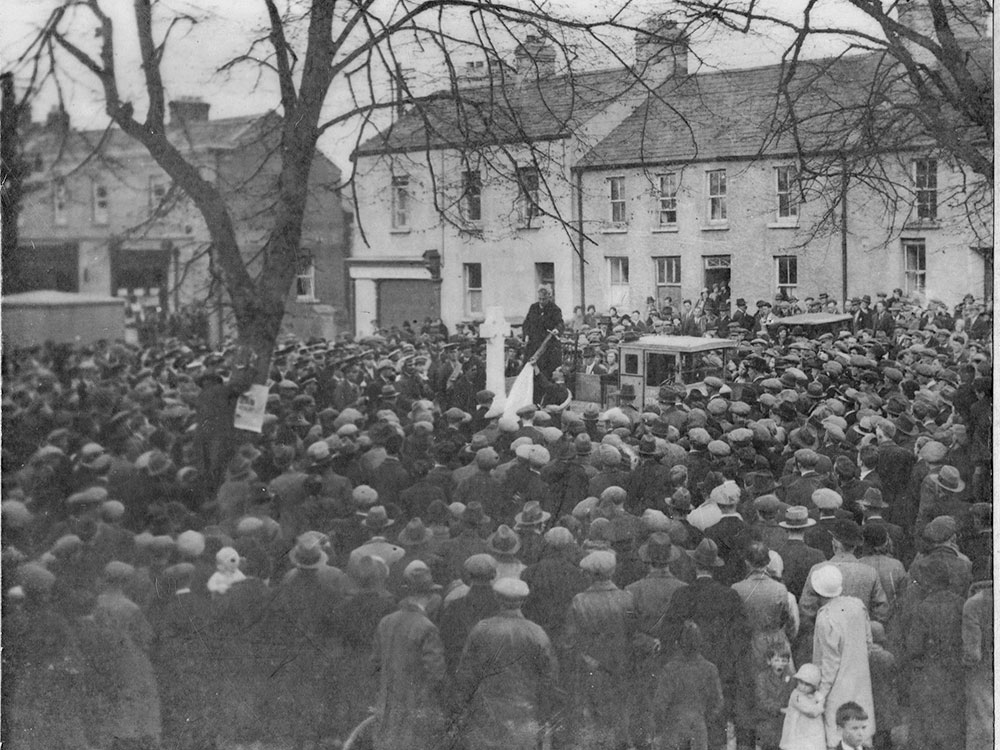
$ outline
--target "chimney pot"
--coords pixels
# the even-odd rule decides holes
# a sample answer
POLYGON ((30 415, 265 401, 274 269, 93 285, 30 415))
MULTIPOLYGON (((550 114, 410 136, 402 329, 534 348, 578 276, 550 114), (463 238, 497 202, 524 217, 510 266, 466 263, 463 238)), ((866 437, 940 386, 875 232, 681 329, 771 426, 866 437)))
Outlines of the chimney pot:
POLYGON ((168 102, 169 114, 171 123, 178 123, 202 121, 207 121, 209 117, 210 104, 196 97, 183 97, 168 102))

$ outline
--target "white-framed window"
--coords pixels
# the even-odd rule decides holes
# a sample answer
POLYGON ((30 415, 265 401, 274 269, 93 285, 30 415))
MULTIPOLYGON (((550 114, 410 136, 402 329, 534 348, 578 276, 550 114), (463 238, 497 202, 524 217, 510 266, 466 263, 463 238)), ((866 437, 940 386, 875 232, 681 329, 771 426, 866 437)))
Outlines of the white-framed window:
POLYGON ((607 179, 609 195, 609 219, 611 224, 617 226, 622 226, 626 224, 625 178, 622 176, 614 176, 607 179))
POLYGON ((106 225, 109 221, 109 192, 106 185, 96 181, 92 182, 92 193, 93 223, 101 225, 106 225))
POLYGON ((937 206, 938 202, 937 189, 937 159, 916 159, 913 164, 917 220, 933 221, 937 219, 937 206))
POLYGON ((609 273, 609 306, 619 306, 627 304, 629 299, 629 259, 623 256, 607 258, 609 273))
POLYGON ((295 283, 296 295, 296 301, 303 302, 311 302, 316 301, 315 276, 315 264, 312 256, 300 256, 298 263, 298 270, 295 283))
POLYGON ((658 182, 658 204, 657 223, 659 227, 672 227, 677 225, 677 173, 666 173, 657 176, 658 182))
POLYGON ((776 276, 776 292, 786 298, 794 296, 797 288, 797 256, 791 255, 784 255, 782 256, 775 256, 776 276))
POLYGON ((657 305, 661 305, 669 297, 676 305, 681 303, 681 256, 675 256, 654 257, 654 273, 657 305))
POLYGON ((904 290, 907 295, 921 294, 926 294, 926 277, 927 273, 926 254, 926 244, 924 239, 904 239, 902 243, 904 256, 904 290))
POLYGON ((530 226, 532 221, 540 216, 539 199, 539 171, 533 167, 517 169, 518 193, 518 213, 521 226, 530 226))
POLYGON ((727 220, 727 185, 726 170, 720 169, 718 170, 710 170, 706 173, 707 183, 708 211, 709 222, 722 223, 727 220))
POLYGON ((789 165, 775 167, 777 206, 777 216, 779 220, 790 220, 798 217, 797 172, 796 167, 789 165))
POLYGON ((162 175, 151 175, 148 180, 149 206, 151 212, 155 212, 159 208, 167 194, 169 185, 166 176, 162 175))
POLYGON ((478 263, 466 263, 463 268, 464 276, 465 298, 465 313, 468 315, 477 315, 483 313, 483 303, 482 264, 478 263))
POLYGON ((394 230, 408 229, 410 224, 410 208, 409 175, 394 175, 391 181, 391 225, 394 230))
POLYGON ((64 178, 57 178, 53 185, 53 221, 56 226, 66 226, 68 223, 68 204, 69 198, 68 189, 64 178))
POLYGON ((463 215, 466 220, 472 222, 479 222, 482 218, 482 206, 481 202, 482 186, 480 173, 476 170, 471 170, 463 172, 463 195, 462 199, 463 215))

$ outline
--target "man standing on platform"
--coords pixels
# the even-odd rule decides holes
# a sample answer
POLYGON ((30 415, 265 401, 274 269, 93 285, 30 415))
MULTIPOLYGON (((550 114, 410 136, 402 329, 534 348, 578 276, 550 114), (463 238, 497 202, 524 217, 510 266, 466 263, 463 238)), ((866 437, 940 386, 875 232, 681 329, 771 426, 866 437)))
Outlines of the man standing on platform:
MULTIPOLYGON (((562 331, 563 317, 560 309, 553 301, 551 291, 545 286, 538 288, 538 301, 530 306, 523 323, 523 335, 526 341, 524 356, 526 362, 534 356, 552 330, 562 331)), ((554 369, 560 365, 562 360, 560 343, 557 336, 553 336, 539 356, 536 363, 542 374, 550 381, 554 369)))

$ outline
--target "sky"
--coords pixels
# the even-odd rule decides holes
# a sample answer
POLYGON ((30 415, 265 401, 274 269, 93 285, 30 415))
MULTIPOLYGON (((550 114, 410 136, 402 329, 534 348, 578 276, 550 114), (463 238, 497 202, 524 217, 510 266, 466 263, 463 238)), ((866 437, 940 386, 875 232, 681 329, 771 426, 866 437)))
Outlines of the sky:
MULTIPOLYGON (((163 13, 190 14, 198 23, 180 23, 173 29, 162 70, 168 99, 194 95, 212 103, 211 118, 261 113, 278 106, 277 80, 252 62, 227 70, 219 70, 224 63, 248 52, 256 56, 271 49, 265 44, 252 50, 252 41, 262 36, 267 17, 262 0, 158 0, 163 13)), ((766 34, 745 35, 721 30, 697 33, 691 41, 692 50, 708 69, 748 67, 777 62, 789 39, 771 28, 766 34)), ((18 4, 8 3, 0 29, 3 70, 14 70, 17 82, 23 83, 27 69, 17 65, 17 57, 58 4, 58 0, 24 0, 18 4)), ((138 65, 138 49, 131 0, 101 0, 101 6, 114 22, 116 58, 124 99, 143 100, 142 76, 138 65)), ((68 73, 60 82, 74 128, 98 129, 107 125, 99 85, 91 74, 79 67, 63 67, 68 73)), ((357 123, 328 130, 321 139, 318 147, 342 169, 349 169, 349 157, 357 132, 357 123)), ((819 0, 816 21, 848 26, 863 24, 865 20, 843 0, 819 0)), ((432 88, 435 71, 427 61, 431 56, 410 46, 399 55, 416 85, 432 88)), ((612 4, 598 0, 550 0, 556 11, 577 18, 592 20, 607 13, 612 4)), ((69 19, 74 40, 88 51, 97 52, 97 23, 84 10, 69 19)), ((669 0, 615 0, 626 7, 625 17, 636 20, 669 7, 669 0)), ((49 84, 34 103, 33 119, 42 120, 59 99, 54 86, 49 84)), ((825 37, 806 50, 808 57, 830 54, 842 49, 843 42, 825 37)), ((794 18, 804 4, 804 0, 761 0, 789 18, 794 18)), ((330 92, 325 109, 333 115, 350 91, 342 80, 330 92)), ((626 60, 630 55, 631 38, 619 33, 605 38, 626 60)), ((585 65, 598 64, 602 61, 587 56, 585 65)), ((388 6, 401 0, 375 0, 388 6)), ((456 34, 464 31, 457 23, 456 34)), ((531 0, 511 0, 522 4, 531 0)))

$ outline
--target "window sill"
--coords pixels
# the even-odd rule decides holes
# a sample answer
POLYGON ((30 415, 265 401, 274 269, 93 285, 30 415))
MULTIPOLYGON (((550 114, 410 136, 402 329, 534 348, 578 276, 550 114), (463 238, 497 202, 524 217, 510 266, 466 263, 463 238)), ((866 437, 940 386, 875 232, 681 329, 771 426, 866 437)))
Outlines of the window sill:
POLYGON ((539 230, 542 226, 535 224, 531 225, 522 225, 515 227, 519 231, 535 231, 539 230))
POLYGON ((702 231, 728 231, 730 228, 728 222, 719 222, 721 223, 703 225, 701 228, 702 231))
POLYGON ((606 225, 600 230, 602 234, 624 234, 628 232, 628 225, 606 225))
POLYGON ((390 229, 390 234, 397 235, 405 235, 411 233, 411 229, 408 227, 403 228, 394 228, 390 229))
POLYGON ((767 224, 767 229, 799 229, 799 224, 797 220, 793 221, 789 220, 778 220, 767 224))
POLYGON ((678 233, 680 228, 676 225, 669 225, 667 226, 659 226, 652 229, 651 232, 655 234, 660 233, 678 233))
POLYGON ((904 231, 913 231, 936 230, 941 229, 941 220, 930 220, 924 219, 905 222, 903 227, 904 231))

